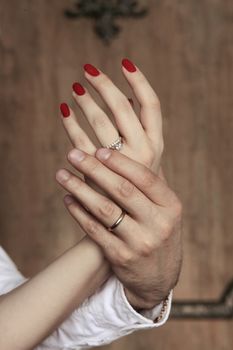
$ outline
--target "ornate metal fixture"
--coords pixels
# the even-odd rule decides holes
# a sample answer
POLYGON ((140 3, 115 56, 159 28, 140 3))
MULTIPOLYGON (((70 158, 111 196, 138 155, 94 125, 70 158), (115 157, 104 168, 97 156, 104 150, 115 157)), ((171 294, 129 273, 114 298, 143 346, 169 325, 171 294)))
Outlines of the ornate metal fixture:
POLYGON ((65 11, 65 16, 71 19, 77 18, 84 17, 92 18, 95 22, 94 29, 98 36, 103 39, 106 44, 109 44, 112 39, 117 36, 121 29, 119 25, 115 24, 115 19, 121 17, 131 17, 138 18, 146 15, 148 9, 144 6, 139 6, 138 1, 132 0, 76 0, 74 5, 74 9, 65 11))
POLYGON ((171 318, 186 319, 186 318, 193 319, 233 319, 233 281, 231 281, 223 293, 219 300, 214 302, 206 301, 174 301, 171 311, 171 318))

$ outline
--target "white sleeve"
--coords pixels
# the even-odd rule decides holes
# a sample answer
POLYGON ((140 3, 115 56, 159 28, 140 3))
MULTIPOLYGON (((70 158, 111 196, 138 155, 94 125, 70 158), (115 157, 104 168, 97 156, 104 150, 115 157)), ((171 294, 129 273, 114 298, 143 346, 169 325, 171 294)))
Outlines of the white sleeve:
MULTIPOLYGON (((74 311, 66 321, 62 323, 60 327, 49 337, 44 341, 43 345, 45 345, 50 349, 73 349, 86 348, 108 344, 119 338, 131 333, 137 330, 158 327, 164 324, 168 318, 170 313, 172 297, 172 291, 170 292, 167 310, 160 322, 154 324, 153 320, 161 313, 162 303, 150 310, 146 310, 141 313, 136 312, 129 303, 124 292, 123 286, 119 280, 113 275, 90 297, 85 300, 79 308, 74 311)), ((42 350, 44 347, 38 347, 37 350, 42 350)))
POLYGON ((28 279, 21 274, 21 273, 17 268, 17 267, 0 245, 0 295, 4 294, 14 289, 18 286, 25 282, 28 279))
MULTIPOLYGON (((172 302, 172 290, 169 296, 168 308, 162 320, 157 323, 152 322, 159 314, 162 307, 162 303, 151 310, 146 310, 139 313, 135 311, 126 298, 123 287, 120 281, 113 275, 91 296, 82 303, 79 308, 75 309, 67 319, 47 338, 34 350, 43 350, 47 349, 56 350, 60 350, 83 349, 108 344, 121 337, 140 329, 146 329, 160 326, 165 323, 169 316, 172 302)), ((5 266, 5 272, 3 274, 7 280, 7 274, 13 267, 15 278, 15 287, 12 277, 8 279, 8 288, 2 277, 0 280, 0 294, 14 288, 25 280, 9 257, 4 252, 10 267, 5 266)), ((1 246, 0 248, 0 268, 1 266, 1 246)))

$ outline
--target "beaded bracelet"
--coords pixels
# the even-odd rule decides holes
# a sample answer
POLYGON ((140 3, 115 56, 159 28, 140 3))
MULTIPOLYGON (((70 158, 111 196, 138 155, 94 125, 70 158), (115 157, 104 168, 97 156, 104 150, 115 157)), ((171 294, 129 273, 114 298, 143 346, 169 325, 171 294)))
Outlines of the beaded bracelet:
POLYGON ((162 307, 160 312, 159 316, 157 316, 153 322, 156 323, 158 323, 163 318, 166 311, 167 311, 168 301, 169 303, 169 298, 171 291, 163 301, 162 307))

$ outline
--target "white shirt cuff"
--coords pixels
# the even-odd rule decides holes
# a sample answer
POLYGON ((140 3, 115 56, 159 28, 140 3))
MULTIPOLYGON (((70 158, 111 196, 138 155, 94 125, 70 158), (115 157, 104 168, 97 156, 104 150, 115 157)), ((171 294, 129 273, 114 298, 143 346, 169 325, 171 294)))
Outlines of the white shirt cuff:
POLYGON ((24 277, 15 264, 11 259, 4 249, 0 246, 0 295, 5 294, 9 292, 28 280, 28 278, 24 277))
POLYGON ((127 311, 132 313, 132 314, 142 325, 144 322, 145 328, 148 328, 147 325, 151 325, 151 322, 148 323, 148 320, 152 320, 154 324, 153 326, 156 327, 163 325, 167 320, 170 314, 171 306, 172 302, 173 290, 170 291, 168 298, 168 302, 166 310, 163 315, 162 319, 156 323, 154 323, 154 321, 160 314, 163 304, 163 302, 162 302, 154 307, 155 308, 142 310, 141 309, 140 313, 138 312, 132 307, 127 298, 124 291, 124 288, 120 281, 118 281, 120 290, 121 297, 124 301, 125 305, 124 311, 127 312, 127 311))
POLYGON ((35 348, 38 350, 49 348, 54 349, 64 349, 87 348, 97 346, 105 345, 110 343, 137 330, 158 327, 165 323, 168 318, 170 312, 172 296, 172 290, 169 296, 169 301, 166 313, 160 322, 154 324, 153 320, 161 313, 162 303, 149 310, 142 311, 143 314, 137 312, 129 303, 126 297, 122 283, 113 275, 91 296, 84 301, 56 331, 41 344, 41 347, 35 348))

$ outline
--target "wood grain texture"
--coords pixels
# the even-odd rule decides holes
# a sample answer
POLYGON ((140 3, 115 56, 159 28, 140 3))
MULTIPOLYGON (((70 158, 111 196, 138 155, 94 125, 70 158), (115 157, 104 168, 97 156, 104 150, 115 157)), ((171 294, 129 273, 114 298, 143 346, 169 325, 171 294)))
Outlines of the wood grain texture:
MULTIPOLYGON (((232 251, 233 247, 232 230, 233 196, 233 98, 233 2, 225 0, 164 0, 148 1, 149 15, 141 20, 119 19, 123 29, 119 38, 113 41, 111 47, 105 47, 93 32, 91 23, 87 18, 69 22, 62 13, 73 1, 56 1, 0 0, 0 160, 1 164, 0 243, 10 254, 24 274, 30 276, 42 269, 52 260, 80 239, 83 234, 66 211, 61 199, 65 193, 55 181, 55 172, 61 167, 71 168, 65 158, 67 151, 72 148, 63 130, 58 111, 59 103, 64 100, 72 104, 71 87, 74 80, 87 84, 83 76, 82 65, 90 61, 109 75, 129 98, 132 94, 120 71, 120 62, 123 57, 129 57, 141 68, 160 97, 164 119, 165 150, 163 164, 170 184, 178 193, 184 205, 184 263, 180 281, 175 291, 175 299, 213 299, 218 297, 224 286, 232 277, 232 251)), ((103 348, 135 350, 146 349, 206 349, 227 350, 233 348, 232 321, 179 321, 171 320, 162 328, 135 333, 103 348)), ((86 129, 85 120, 76 108, 78 116, 86 129)), ((103 107, 95 92, 90 89, 103 107)))

